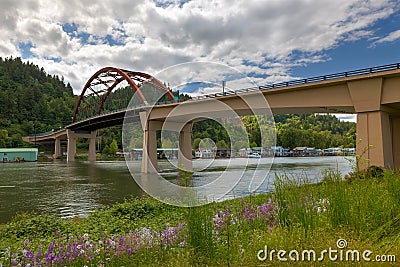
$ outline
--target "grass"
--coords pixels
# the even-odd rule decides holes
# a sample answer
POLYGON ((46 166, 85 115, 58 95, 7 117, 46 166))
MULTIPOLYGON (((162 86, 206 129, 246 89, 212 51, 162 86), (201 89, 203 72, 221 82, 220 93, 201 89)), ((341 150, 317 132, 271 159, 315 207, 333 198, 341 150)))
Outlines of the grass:
MULTIPOLYGON (((10 266, 20 263, 24 266, 33 258, 42 260, 42 266, 258 266, 280 266, 284 265, 309 266, 376 266, 377 262, 330 261, 327 254, 322 262, 315 261, 290 261, 288 254, 290 250, 314 250, 319 258, 321 251, 331 248, 338 250, 337 243, 338 239, 347 240, 347 247, 341 250, 344 254, 348 249, 362 251, 369 250, 373 252, 371 259, 377 255, 394 255, 400 258, 400 174, 393 171, 385 171, 377 177, 364 175, 343 181, 340 174, 331 170, 324 172, 324 180, 317 185, 309 183, 306 178, 276 177, 274 194, 264 194, 191 208, 173 207, 150 198, 133 198, 96 211, 84 218, 60 219, 44 214, 20 214, 7 224, 0 225, 0 266, 10 266), (279 262, 277 256, 277 250, 285 250, 289 262, 279 262), (264 261, 260 261, 256 255, 265 256, 264 249, 267 245, 268 255, 264 261), (269 258, 271 250, 275 250, 272 262, 269 258)), ((391 266, 397 264, 387 262, 379 266, 391 266)))

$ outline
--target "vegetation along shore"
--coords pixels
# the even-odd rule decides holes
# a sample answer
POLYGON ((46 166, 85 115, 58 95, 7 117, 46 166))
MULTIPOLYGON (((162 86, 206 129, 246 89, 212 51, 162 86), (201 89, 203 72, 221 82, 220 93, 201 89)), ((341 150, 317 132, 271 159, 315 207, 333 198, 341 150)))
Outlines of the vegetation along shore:
POLYGON ((96 211, 86 217, 61 219, 45 214, 20 214, 7 224, 0 225, 0 266, 277 266, 295 264, 299 266, 376 266, 378 260, 385 261, 382 266, 394 265, 400 254, 400 173, 371 168, 370 171, 354 173, 343 180, 340 173, 328 169, 321 184, 311 184, 304 178, 293 179, 286 176, 276 177, 274 193, 257 195, 191 208, 172 207, 150 198, 133 198, 96 211))

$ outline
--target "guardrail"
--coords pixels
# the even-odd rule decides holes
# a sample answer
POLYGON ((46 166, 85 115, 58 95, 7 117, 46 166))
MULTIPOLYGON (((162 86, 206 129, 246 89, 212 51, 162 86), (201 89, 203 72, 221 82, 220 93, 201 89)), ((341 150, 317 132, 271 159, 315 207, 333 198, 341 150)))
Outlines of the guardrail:
POLYGON ((228 91, 224 93, 218 93, 198 96, 191 99, 194 100, 198 100, 208 98, 212 98, 225 95, 239 94, 244 93, 261 90, 265 90, 292 86, 299 85, 307 84, 324 81, 332 80, 341 78, 352 77, 361 75, 377 73, 387 71, 393 70, 400 69, 400 63, 391 64, 361 69, 338 73, 321 76, 311 77, 312 78, 299 79, 285 82, 277 83, 255 87, 246 88, 233 91, 228 91))
POLYGON ((53 132, 55 131, 48 131, 48 132, 33 134, 34 135, 29 135, 29 137, 38 137, 45 136, 51 134, 55 133, 53 132))
POLYGON ((341 78, 352 77, 361 75, 377 73, 392 70, 400 69, 400 63, 392 64, 360 69, 332 74, 321 76, 319 76, 303 79, 294 80, 286 82, 277 83, 269 85, 259 86, 259 89, 262 90, 268 89, 285 87, 297 85, 306 84, 317 82, 337 79, 341 78))

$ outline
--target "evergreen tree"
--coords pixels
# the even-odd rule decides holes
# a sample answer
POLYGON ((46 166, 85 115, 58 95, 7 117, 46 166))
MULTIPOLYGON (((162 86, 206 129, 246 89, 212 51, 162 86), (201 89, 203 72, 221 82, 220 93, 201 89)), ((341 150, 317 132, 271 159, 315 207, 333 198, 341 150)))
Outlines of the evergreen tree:
POLYGON ((109 153, 112 154, 116 154, 117 151, 118 153, 118 145, 116 140, 114 138, 110 145, 109 149, 109 153))
POLYGON ((107 145, 106 145, 103 150, 102 153, 107 155, 110 154, 110 147, 107 145))

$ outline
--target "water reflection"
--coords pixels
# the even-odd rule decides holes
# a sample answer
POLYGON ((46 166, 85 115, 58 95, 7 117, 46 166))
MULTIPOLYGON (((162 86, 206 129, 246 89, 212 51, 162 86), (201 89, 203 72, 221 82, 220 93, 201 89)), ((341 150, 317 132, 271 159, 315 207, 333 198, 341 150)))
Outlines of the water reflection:
MULTIPOLYGON (((276 176, 285 175, 295 178, 305 178, 314 183, 319 182, 322 178, 322 173, 327 169, 339 171, 343 176, 351 171, 351 166, 349 158, 339 157, 292 158, 285 158, 272 158, 252 159, 246 163, 244 172, 242 171, 244 166, 243 159, 238 158, 230 160, 229 168, 227 168, 226 160, 221 159, 215 161, 204 171, 194 174, 194 186, 202 186, 212 183, 212 192, 206 190, 202 187, 196 188, 196 193, 201 196, 206 195, 209 199, 218 201, 221 200, 244 196, 256 193, 263 193, 272 191, 274 189, 273 184, 276 176), (238 183, 232 187, 230 191, 221 198, 220 194, 226 192, 227 187, 226 180, 222 179, 215 179, 223 175, 230 177, 240 177, 238 183), (253 187, 251 186, 254 181, 260 182, 253 187)), ((176 179, 177 173, 162 173, 163 177, 170 180, 175 183, 180 183, 176 179)))
POLYGON ((140 189, 134 182, 128 172, 124 162, 98 162, 94 164, 82 162, 67 163, 59 161, 60 162, 46 163, 0 164, 0 218, 1 222, 7 221, 18 212, 33 211, 46 211, 61 217, 82 216, 99 207, 121 201, 131 195, 139 195, 143 193, 140 189))
MULTIPOLYGON (((17 213, 35 210, 40 211, 46 211, 61 217, 82 216, 99 207, 122 201, 132 195, 140 195, 145 194, 132 178, 124 161, 90 163, 86 162, 78 162, 68 163, 61 161, 53 162, 17 164, 19 163, 0 164, 0 222, 7 222, 17 213)), ((226 168, 227 164, 226 159, 215 160, 207 169, 194 174, 193 184, 199 187, 195 193, 199 196, 205 196, 209 199, 218 200, 222 199, 213 199, 215 195, 211 194, 203 186, 212 183, 213 191, 218 194, 226 192, 226 180, 217 178, 224 174, 228 177, 242 177, 229 193, 225 195, 223 199, 246 195, 250 193, 249 184, 255 177, 264 181, 256 192, 267 192, 273 190, 273 183, 275 176, 284 173, 295 176, 299 174, 306 174, 309 180, 316 182, 321 178, 321 172, 328 168, 337 169, 344 174, 349 172, 351 168, 349 161, 341 157, 321 157, 319 158, 275 158, 270 172, 266 172, 270 164, 270 159, 265 159, 250 161, 243 172, 243 159, 231 159, 229 168, 226 168)), ((158 163, 164 178, 173 183, 178 184, 177 173, 167 161, 158 163)), ((163 186, 154 179, 145 176, 148 187, 157 190, 163 197, 163 186)), ((200 169, 203 162, 195 161, 200 169)))

